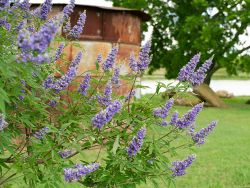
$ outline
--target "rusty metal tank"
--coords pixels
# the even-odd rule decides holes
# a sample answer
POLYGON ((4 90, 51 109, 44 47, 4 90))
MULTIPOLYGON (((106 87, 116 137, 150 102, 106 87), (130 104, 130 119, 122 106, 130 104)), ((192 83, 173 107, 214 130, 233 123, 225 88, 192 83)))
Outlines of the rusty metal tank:
MULTIPOLYGON (((130 70, 128 64, 128 59, 131 53, 134 53, 136 57, 139 53, 141 41, 141 23, 149 20, 150 16, 142 11, 136 10, 117 7, 106 7, 96 6, 80 5, 76 5, 70 19, 71 21, 71 26, 75 25, 81 13, 86 9, 87 19, 84 28, 83 32, 80 36, 78 40, 73 42, 77 42, 80 47, 84 49, 84 54, 79 66, 78 73, 78 77, 84 72, 88 70, 95 69, 95 65, 96 59, 99 54, 102 54, 103 58, 105 59, 113 46, 118 46, 119 50, 117 58, 117 62, 121 68, 121 74, 127 74, 130 70)), ((68 60, 72 60, 76 55, 79 51, 79 47, 77 47, 71 44, 63 51, 66 55, 68 60)), ((52 12, 51 12, 50 16, 54 16, 59 12, 61 12, 66 4, 53 4, 52 12)), ((124 84, 118 91, 119 94, 124 94, 128 92, 128 87, 124 84)))

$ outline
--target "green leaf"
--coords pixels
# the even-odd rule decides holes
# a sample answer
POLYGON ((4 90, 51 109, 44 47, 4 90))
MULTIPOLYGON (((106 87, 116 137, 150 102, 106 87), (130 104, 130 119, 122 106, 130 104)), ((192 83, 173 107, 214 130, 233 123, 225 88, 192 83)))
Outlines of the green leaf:
POLYGON ((99 64, 96 60, 95 66, 96 64, 96 70, 99 70, 100 65, 99 64))
POLYGON ((120 137, 118 134, 113 145, 112 151, 115 156, 117 150, 119 146, 119 141, 120 137))

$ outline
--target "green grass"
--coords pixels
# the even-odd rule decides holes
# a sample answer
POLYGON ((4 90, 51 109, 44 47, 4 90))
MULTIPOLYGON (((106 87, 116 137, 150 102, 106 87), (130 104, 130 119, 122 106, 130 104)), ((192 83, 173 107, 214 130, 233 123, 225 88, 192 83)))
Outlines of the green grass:
MULTIPOLYGON (((238 75, 228 75, 225 68, 221 68, 213 74, 212 80, 249 80, 250 78, 250 74, 248 73, 239 72, 238 75)), ((141 78, 144 80, 162 80, 167 79, 164 77, 165 71, 164 69, 159 69, 159 70, 154 71, 152 75, 146 74, 141 78)))
MULTIPOLYGON (((250 105, 245 104, 246 100, 250 98, 250 97, 236 97, 238 98, 226 99, 225 102, 230 106, 228 109, 206 108, 201 112, 197 120, 197 124, 199 127, 203 127, 213 120, 220 120, 215 130, 206 140, 206 144, 200 147, 197 147, 194 151, 197 155, 197 159, 191 167, 187 170, 187 174, 185 176, 176 178, 176 187, 179 188, 218 188, 250 187, 250 105)), ((183 112, 189 109, 188 107, 179 107, 176 108, 181 112, 183 112)), ((183 158, 190 153, 185 151, 180 154, 183 158)), ((160 103, 161 98, 157 98, 151 102, 160 103)), ((154 187, 150 184, 141 186, 145 188, 154 187)), ((159 187, 165 187, 163 184, 159 187)))

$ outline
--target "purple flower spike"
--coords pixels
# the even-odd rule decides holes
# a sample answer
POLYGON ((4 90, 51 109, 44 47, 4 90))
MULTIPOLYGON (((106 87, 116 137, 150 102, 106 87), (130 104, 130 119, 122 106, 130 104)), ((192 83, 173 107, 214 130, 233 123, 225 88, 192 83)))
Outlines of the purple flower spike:
POLYGON ((52 82, 51 78, 47 79, 43 86, 45 86, 49 88, 54 89, 56 93, 58 93, 68 87, 69 85, 77 74, 77 66, 79 65, 82 55, 81 51, 72 62, 69 68, 69 69, 65 75, 64 75, 58 80, 52 84, 51 86, 52 82))
POLYGON ((86 96, 87 94, 87 90, 89 89, 90 85, 90 81, 91 77, 89 73, 87 73, 84 78, 81 84, 79 89, 77 90, 82 94, 80 95, 86 96))
POLYGON ((180 176, 181 176, 185 175, 186 171, 185 173, 186 168, 190 166, 192 164, 196 157, 194 156, 196 155, 191 155, 189 156, 188 157, 188 158, 182 161, 176 161, 172 163, 172 169, 171 167, 172 175, 173 177, 180 176))
POLYGON ((200 58, 200 54, 196 54, 189 62, 189 63, 182 68, 179 73, 177 79, 182 82, 183 81, 187 81, 193 86, 197 86, 204 82, 205 76, 206 78, 206 73, 210 68, 212 64, 212 58, 209 59, 205 61, 205 63, 196 71, 195 71, 198 61, 199 63, 200 58))
POLYGON ((16 31, 18 32, 22 29, 24 25, 24 21, 23 21, 19 23, 15 28, 16 31))
POLYGON ((192 75, 191 76, 189 79, 189 81, 192 85, 193 86, 197 86, 204 82, 205 76, 206 78, 206 73, 209 69, 212 64, 212 58, 207 60, 206 60, 204 64, 192 75))
POLYGON ((160 124, 160 126, 168 126, 170 124, 165 120, 163 120, 160 124))
POLYGON ((190 76, 194 73, 196 67, 200 59, 200 53, 195 55, 194 55, 192 59, 188 62, 188 64, 183 67, 180 71, 177 78, 180 81, 185 81, 189 80, 190 76))
POLYGON ((71 182, 78 181, 79 179, 79 177, 77 175, 78 170, 74 168, 65 168, 64 171, 64 178, 66 182, 71 182))
POLYGON ((0 27, 3 26, 4 26, 6 30, 10 31, 11 27, 11 24, 6 21, 6 19, 1 19, 0 17, 0 27))
POLYGON ((132 54, 129 59, 129 66, 134 72, 138 72, 139 70, 137 62, 135 57, 134 54, 132 54))
POLYGON ((111 79, 112 84, 116 85, 118 88, 120 86, 120 82, 119 78, 120 74, 120 68, 116 67, 114 70, 114 73, 111 79))
POLYGON ((19 81, 21 82, 22 86, 26 86, 26 81, 24 80, 19 81))
POLYGON ((57 105, 57 101, 55 100, 50 100, 48 105, 52 107, 55 107, 57 105))
POLYGON ((82 58, 82 54, 83 56, 82 52, 79 52, 76 56, 74 60, 72 62, 70 66, 71 67, 77 67, 79 64, 82 58))
POLYGON ((165 105, 161 108, 157 108, 155 109, 153 114, 154 114, 155 117, 159 117, 163 119, 167 117, 168 115, 169 110, 170 110, 174 103, 174 99, 172 98, 168 100, 165 105))
POLYGON ((106 109, 106 120, 107 122, 111 121, 111 120, 115 114, 119 112, 121 110, 122 104, 120 103, 121 102, 117 100, 115 101, 109 105, 106 109))
POLYGON ((55 89, 56 93, 58 93, 68 87, 69 85, 76 75, 77 70, 76 67, 70 67, 67 73, 61 77, 58 81, 53 84, 52 88, 55 89))
POLYGON ((8 126, 8 123, 6 122, 3 114, 0 114, 0 131, 1 131, 8 126))
POLYGON ((60 44, 60 45, 56 51, 55 58, 54 62, 55 61, 57 61, 60 57, 65 46, 65 44, 60 44))
POLYGON ((45 62, 49 62, 49 57, 45 52, 54 38, 57 32, 60 25, 59 21, 57 20, 60 20, 60 16, 58 16, 51 20, 50 20, 42 26, 39 32, 33 33, 30 32, 26 30, 21 30, 21 32, 19 32, 18 39, 18 46, 21 50, 22 53, 21 53, 20 57, 22 62, 33 61, 31 62, 36 62, 39 64, 45 62), (36 55, 35 57, 33 52, 36 52, 37 56, 36 55))
POLYGON ((19 4, 20 8, 25 11, 28 11, 30 7, 29 0, 23 0, 22 3, 19 4))
POLYGON ((78 181, 79 180, 84 176, 93 172, 97 170, 100 166, 98 163, 91 163, 93 164, 86 165, 84 166, 80 164, 76 165, 72 168, 66 168, 64 169, 64 173, 65 181, 68 182, 78 181))
POLYGON ((41 5, 40 12, 40 17, 42 20, 46 20, 48 17, 48 15, 52 8, 52 0, 45 0, 45 2, 41 5))
POLYGON ((92 125, 97 128, 99 129, 103 127, 107 122, 106 115, 105 111, 101 111, 92 118, 92 125))
POLYGON ((63 32, 66 33, 68 33, 71 29, 71 23, 69 19, 66 24, 63 28, 63 32))
POLYGON ((81 165, 76 165, 76 166, 78 170, 78 176, 82 176, 86 175, 95 171, 99 168, 100 165, 97 163, 93 163, 91 164, 83 166, 81 165))
POLYGON ((83 30, 84 24, 85 26, 86 18, 86 11, 84 11, 80 16, 80 17, 77 22, 77 23, 72 29, 69 33, 69 37, 70 37, 74 39, 79 38, 79 37, 83 30))
POLYGON ((176 123, 176 127, 180 128, 181 129, 186 128, 192 124, 195 120, 198 114, 203 108, 203 103, 201 103, 196 105, 184 115, 182 119, 179 119, 176 123))
POLYGON ((217 124, 217 122, 216 121, 212 121, 207 127, 202 129, 198 132, 194 134, 193 135, 192 137, 193 141, 199 145, 204 144, 205 142, 205 137, 209 135, 213 130, 217 124))
POLYGON ((18 97, 20 101, 24 101, 25 97, 23 95, 19 95, 18 97))
POLYGON ((103 62, 102 61, 102 55, 100 53, 97 57, 97 58, 96 62, 99 63, 103 62))
POLYGON ((75 6, 75 0, 71 0, 70 3, 71 4, 66 5, 63 10, 64 18, 64 19, 68 19, 71 13, 72 13, 75 6))
POLYGON ((150 64, 151 60, 150 55, 151 41, 148 41, 145 45, 141 47, 141 50, 139 54, 139 58, 137 62, 136 59, 134 55, 132 54, 129 59, 129 65, 132 70, 137 73, 137 72, 141 71, 142 72, 147 69, 149 64, 150 64))
POLYGON ((47 127, 45 127, 40 130, 36 132, 35 132, 33 136, 38 139, 40 140, 44 138, 43 137, 48 133, 49 128, 47 127))
POLYGON ((146 132, 146 128, 144 127, 140 129, 135 137, 132 139, 131 143, 127 149, 127 154, 128 152, 129 157, 133 157, 137 155, 137 154, 140 150, 142 146, 144 138, 145 138, 146 132))
POLYGON ((178 112, 174 112, 172 115, 172 117, 170 123, 172 125, 176 125, 178 118, 179 115, 178 112))
POLYGON ((135 96, 136 91, 134 90, 132 90, 125 98, 125 102, 129 102, 127 101, 131 100, 131 98, 135 96))
POLYGON ((43 82, 43 86, 45 89, 49 89, 50 87, 50 90, 53 86, 54 82, 54 78, 52 76, 48 76, 46 80, 43 82))
POLYGON ((99 129, 103 127, 106 124, 112 120, 113 116, 121 110, 122 106, 123 105, 119 102, 121 101, 115 101, 109 105, 106 109, 95 115, 96 116, 92 118, 92 125, 97 128, 99 129))
POLYGON ((9 6, 9 0, 1 0, 0 3, 0 7, 5 7, 9 6))
POLYGON ((111 103, 112 97, 111 99, 112 89, 112 85, 110 81, 109 81, 106 86, 104 91, 104 95, 103 97, 101 96, 96 97, 98 98, 98 102, 103 106, 107 106, 111 103))
POLYGON ((67 150, 59 151, 58 153, 61 157, 62 158, 66 158, 73 154, 73 150, 65 149, 67 150))
POLYGON ((115 63, 115 59, 118 52, 118 48, 117 47, 113 47, 107 58, 103 64, 102 65, 102 69, 105 71, 107 71, 112 68, 114 63, 115 63))
POLYGON ((150 53, 149 55, 151 46, 151 41, 148 41, 141 49, 140 53, 139 54, 139 59, 138 66, 141 72, 142 71, 143 71, 147 69, 149 64, 150 64, 151 59, 150 57, 150 53))

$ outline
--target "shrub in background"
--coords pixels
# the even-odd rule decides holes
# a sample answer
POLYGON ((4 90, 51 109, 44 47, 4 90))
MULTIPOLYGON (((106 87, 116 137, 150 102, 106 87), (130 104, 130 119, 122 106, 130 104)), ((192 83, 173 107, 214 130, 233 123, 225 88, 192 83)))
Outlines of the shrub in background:
POLYGON ((203 104, 198 104, 182 116, 173 110, 174 100, 170 99, 160 107, 154 107, 149 101, 159 93, 160 88, 172 89, 176 92, 186 91, 189 87, 202 83, 212 62, 210 58, 200 68, 196 69, 201 54, 195 55, 186 66, 181 69, 178 77, 179 83, 174 87, 159 83, 155 92, 150 99, 138 100, 134 98, 135 89, 144 87, 136 84, 136 79, 142 75, 150 63, 150 58, 149 54, 151 45, 150 41, 142 46, 138 59, 133 55, 129 58, 130 74, 121 77, 119 67, 115 62, 118 51, 117 47, 112 48, 108 56, 103 60, 101 55, 96 58, 96 70, 80 73, 83 78, 81 83, 76 81, 77 70, 84 51, 79 47, 79 52, 71 63, 63 57, 63 50, 70 42, 77 46, 72 40, 76 40, 83 30, 86 17, 86 11, 81 14, 76 25, 71 27, 69 19, 75 5, 73 0, 55 17, 48 19, 48 15, 52 7, 51 0, 47 0, 38 8, 30 11, 30 3, 26 0, 10 4, 8 0, 2 0, 0 4, 0 112, 0 186, 10 187, 22 183, 30 187, 42 186, 47 187, 62 187, 64 183, 76 182, 87 187, 133 187, 148 180, 153 181, 162 176, 168 186, 176 176, 184 176, 186 169, 195 161, 195 156, 191 155, 180 161, 171 162, 179 149, 188 148, 203 144, 207 135, 214 129, 216 121, 195 133, 195 118, 203 108, 203 104), (112 93, 112 88, 121 86, 121 80, 125 80, 131 83, 130 93, 120 97, 112 93), (66 34, 65 38, 60 36, 61 27, 66 34), (63 66, 69 67, 66 72, 61 71, 63 66), (79 88, 74 90, 69 90, 69 85, 79 88), (56 48, 51 44, 60 42, 60 45, 56 48), (92 74, 99 75, 91 78, 92 74), (60 59, 63 63, 56 63, 60 59))

